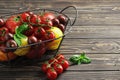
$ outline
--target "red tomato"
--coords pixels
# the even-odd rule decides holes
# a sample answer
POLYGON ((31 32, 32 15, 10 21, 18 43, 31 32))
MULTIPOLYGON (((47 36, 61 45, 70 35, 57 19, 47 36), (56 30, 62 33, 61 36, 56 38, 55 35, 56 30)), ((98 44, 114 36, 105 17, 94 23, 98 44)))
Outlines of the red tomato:
POLYGON ((59 54, 54 57, 58 60, 65 59, 64 55, 60 54, 59 54))
POLYGON ((34 32, 34 30, 33 26, 29 25, 28 27, 30 28, 23 33, 27 36, 31 36, 34 32))
POLYGON ((56 62, 58 62, 58 60, 54 58, 53 58, 48 61, 50 65, 52 62, 52 64, 56 62))
POLYGON ((43 28, 46 30, 48 30, 52 27, 48 26, 43 26, 43 28))
POLYGON ((55 64, 54 62, 53 67, 57 73, 57 74, 61 74, 63 72, 63 68, 60 64, 56 63, 55 64))
POLYGON ((5 22, 1 17, 0 19, 0 27, 2 27, 5 23, 5 22))
POLYGON ((60 24, 57 26, 63 33, 65 29, 65 26, 62 24, 60 24))
POLYGON ((64 15, 60 15, 56 18, 60 21, 61 24, 66 25, 67 21, 67 19, 64 15))
POLYGON ((59 63, 59 65, 60 63, 65 71, 69 66, 69 64, 67 60, 63 59, 62 59, 58 61, 59 63))
POLYGON ((52 19, 56 18, 54 17, 56 16, 52 13, 50 12, 46 12, 41 15, 40 16, 41 20, 40 24, 45 24, 45 26, 53 26, 52 19))
MULTIPOLYGON (((42 43, 39 45, 31 46, 31 47, 30 51, 26 54, 26 57, 30 59, 37 59, 41 58, 42 55, 46 52, 46 48, 44 43, 42 43)), ((38 39, 38 41, 39 41, 39 40, 38 39)))
POLYGON ((46 33, 47 32, 43 29, 45 28, 40 27, 36 27, 34 30, 34 35, 39 39, 43 37, 45 37, 46 33))
POLYGON ((40 23, 41 21, 40 17, 37 16, 39 15, 33 14, 30 19, 30 23, 34 25, 36 25, 40 23))
POLYGON ((20 17, 19 15, 13 15, 15 16, 11 16, 11 17, 7 19, 6 24, 7 29, 8 28, 11 33, 15 33, 15 29, 19 26, 20 26, 21 22, 20 17))
POLYGON ((51 20, 55 18, 55 15, 51 12, 46 12, 41 15, 39 16, 41 16, 41 20, 46 21, 47 20, 51 20))
POLYGON ((52 39, 55 39, 55 36, 54 32, 47 32, 47 39, 53 41, 52 39))
POLYGON ((57 77, 57 72, 53 69, 55 68, 48 68, 47 73, 47 78, 51 80, 55 80, 57 77))
POLYGON ((25 12, 21 14, 21 18, 22 22, 29 22, 30 16, 27 12, 25 12))
POLYGON ((5 27, 1 27, 0 30, 0 41, 5 41, 6 40, 5 35, 7 32, 8 34, 8 29, 5 27))
POLYGON ((42 71, 46 73, 48 68, 52 67, 51 66, 48 62, 46 62, 42 64, 41 69, 42 71))
POLYGON ((31 17, 34 13, 30 11, 29 11, 25 12, 28 13, 31 17))

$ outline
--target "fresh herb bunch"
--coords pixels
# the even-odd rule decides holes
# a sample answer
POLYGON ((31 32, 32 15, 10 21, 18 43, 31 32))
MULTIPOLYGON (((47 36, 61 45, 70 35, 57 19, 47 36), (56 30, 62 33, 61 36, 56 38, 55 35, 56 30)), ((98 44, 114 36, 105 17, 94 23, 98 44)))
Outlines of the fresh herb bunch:
POLYGON ((84 51, 83 53, 82 53, 79 55, 74 55, 71 57, 70 57, 69 61, 73 63, 74 64, 86 64, 91 63, 91 59, 85 55, 84 51))

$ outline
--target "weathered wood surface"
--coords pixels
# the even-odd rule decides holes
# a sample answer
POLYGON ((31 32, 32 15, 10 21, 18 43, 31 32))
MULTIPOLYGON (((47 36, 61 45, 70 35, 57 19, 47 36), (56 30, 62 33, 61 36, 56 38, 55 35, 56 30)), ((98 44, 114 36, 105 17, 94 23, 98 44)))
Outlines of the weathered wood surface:
MULTIPOLYGON (((65 7, 71 5, 76 6, 76 7, 78 11, 78 17, 76 22, 71 31, 65 38, 59 51, 65 55, 67 59, 74 54, 78 54, 83 51, 87 53, 88 56, 92 59, 92 63, 90 64, 74 65, 69 67, 67 71, 66 71, 61 75, 59 76, 57 80, 120 80, 120 76, 119 78, 120 72, 120 0, 0 0, 0 15, 3 15, 8 13, 17 11, 20 8, 26 9, 43 8, 48 8, 58 10, 60 10, 65 7)), ((26 66, 14 68, 0 67, 0 80, 47 80, 44 73, 41 72, 40 65, 34 65, 32 66, 26 66)), ((66 14, 70 15, 71 18, 74 18, 74 11, 75 10, 71 9, 67 11, 66 10, 66 14)))

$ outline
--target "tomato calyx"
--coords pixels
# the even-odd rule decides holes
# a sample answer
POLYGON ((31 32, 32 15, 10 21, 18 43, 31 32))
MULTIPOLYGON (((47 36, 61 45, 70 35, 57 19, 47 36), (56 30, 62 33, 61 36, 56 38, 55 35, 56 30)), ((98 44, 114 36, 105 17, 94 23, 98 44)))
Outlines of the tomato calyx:
POLYGON ((6 31, 5 30, 4 28, 2 31, 1 29, 1 33, 0 36, 4 36, 6 31))
POLYGON ((17 22, 21 20, 19 19, 22 17, 18 16, 13 19, 13 20, 17 22))

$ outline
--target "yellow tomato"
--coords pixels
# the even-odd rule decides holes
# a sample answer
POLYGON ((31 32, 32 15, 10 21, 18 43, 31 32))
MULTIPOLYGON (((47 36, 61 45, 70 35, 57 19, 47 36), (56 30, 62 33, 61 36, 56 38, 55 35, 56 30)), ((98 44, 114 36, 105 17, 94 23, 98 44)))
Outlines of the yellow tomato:
POLYGON ((63 38, 59 38, 61 36, 63 36, 63 35, 62 31, 58 28, 56 27, 52 27, 52 28, 47 31, 50 32, 48 31, 52 32, 51 31, 55 34, 55 38, 57 38, 59 39, 53 40, 55 41, 49 42, 47 43, 46 46, 48 50, 54 50, 58 48, 62 39, 63 38))

